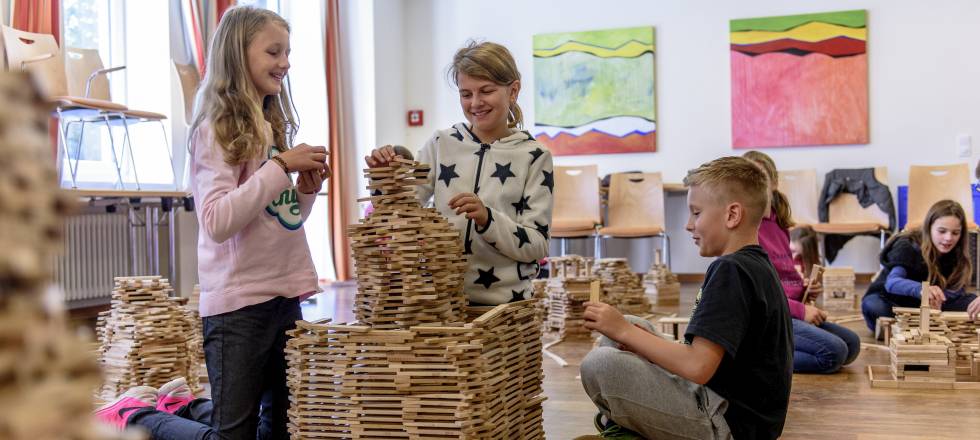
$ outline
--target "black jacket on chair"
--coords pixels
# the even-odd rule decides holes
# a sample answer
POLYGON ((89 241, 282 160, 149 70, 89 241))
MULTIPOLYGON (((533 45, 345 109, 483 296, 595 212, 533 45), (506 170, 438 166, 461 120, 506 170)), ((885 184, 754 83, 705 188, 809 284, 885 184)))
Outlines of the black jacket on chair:
MULTIPOLYGON (((863 168, 859 169, 835 169, 826 174, 823 188, 818 206, 818 214, 820 222, 829 222, 829 206, 832 200, 841 193, 850 193, 856 196, 861 206, 866 208, 874 203, 889 216, 889 230, 894 230, 896 226, 896 213, 890 189, 875 178, 874 168, 863 168)), ((825 237, 825 255, 829 263, 833 261, 839 251, 853 236, 832 234, 825 237)))

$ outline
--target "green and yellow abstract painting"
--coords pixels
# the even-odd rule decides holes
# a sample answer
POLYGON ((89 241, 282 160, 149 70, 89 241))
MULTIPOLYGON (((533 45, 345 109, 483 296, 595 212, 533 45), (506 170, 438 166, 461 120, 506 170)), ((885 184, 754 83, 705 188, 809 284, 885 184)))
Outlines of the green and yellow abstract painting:
POLYGON ((554 155, 571 155, 646 152, 656 152, 655 66, 655 30, 652 26, 606 30, 538 35, 533 38, 535 93, 535 117, 534 136, 549 148, 554 155))

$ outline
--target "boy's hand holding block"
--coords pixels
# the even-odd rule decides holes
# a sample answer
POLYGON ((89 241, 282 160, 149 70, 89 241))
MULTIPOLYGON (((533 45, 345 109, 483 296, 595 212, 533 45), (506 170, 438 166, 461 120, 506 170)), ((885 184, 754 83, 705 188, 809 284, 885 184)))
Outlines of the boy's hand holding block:
POLYGON ((590 297, 589 301, 592 303, 596 303, 600 302, 601 285, 599 280, 595 280, 591 282, 590 289, 590 297))

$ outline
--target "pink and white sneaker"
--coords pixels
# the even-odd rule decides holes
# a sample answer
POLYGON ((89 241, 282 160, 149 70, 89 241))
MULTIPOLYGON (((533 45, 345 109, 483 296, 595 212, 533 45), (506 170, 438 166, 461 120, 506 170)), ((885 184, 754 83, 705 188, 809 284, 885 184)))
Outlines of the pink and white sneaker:
POLYGON ((155 388, 147 386, 137 386, 131 388, 121 395, 115 400, 97 409, 95 413, 97 419, 106 424, 121 430, 125 429, 129 418, 136 410, 147 408, 153 408, 156 399, 157 391, 155 388))
POLYGON ((172 414, 195 399, 195 398, 184 377, 179 377, 161 386, 157 392, 156 410, 172 414))

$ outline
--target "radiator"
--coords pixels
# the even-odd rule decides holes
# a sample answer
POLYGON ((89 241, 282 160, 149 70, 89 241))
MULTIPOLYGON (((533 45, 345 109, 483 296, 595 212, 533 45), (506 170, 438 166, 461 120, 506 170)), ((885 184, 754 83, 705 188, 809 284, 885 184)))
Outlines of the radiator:
POLYGON ((113 278, 119 276, 150 275, 150 263, 144 258, 133 259, 132 255, 146 255, 147 241, 145 237, 145 227, 131 228, 127 209, 121 209, 115 213, 83 213, 66 218, 65 229, 65 239, 63 253, 55 257, 53 272, 55 281, 61 288, 69 305, 74 307, 108 302, 114 285, 113 278))

